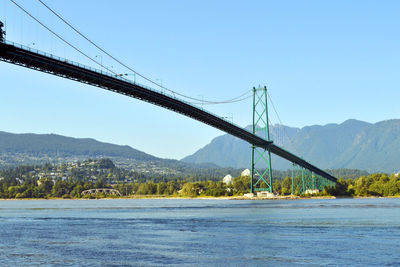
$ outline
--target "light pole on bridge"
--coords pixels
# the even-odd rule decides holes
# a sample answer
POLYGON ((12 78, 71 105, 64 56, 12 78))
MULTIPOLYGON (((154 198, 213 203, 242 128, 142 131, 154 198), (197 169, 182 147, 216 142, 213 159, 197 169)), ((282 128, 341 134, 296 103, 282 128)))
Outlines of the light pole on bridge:
POLYGON ((103 59, 102 55, 97 55, 94 57, 99 58, 100 58, 101 71, 102 69, 103 71, 103 59))

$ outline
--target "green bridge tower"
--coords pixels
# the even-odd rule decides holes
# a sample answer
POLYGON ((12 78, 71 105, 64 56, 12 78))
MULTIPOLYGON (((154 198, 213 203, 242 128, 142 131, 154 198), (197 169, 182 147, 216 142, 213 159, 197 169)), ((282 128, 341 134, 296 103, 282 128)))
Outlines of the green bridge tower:
MULTIPOLYGON (((254 193, 258 191, 262 191, 273 192, 272 181, 271 153, 269 149, 266 150, 252 145, 251 175, 251 193, 254 193)), ((256 134, 268 141, 270 141, 269 128, 268 106, 267 97, 267 87, 265 86, 263 87, 253 88, 253 121, 252 130, 253 134, 256 134)))

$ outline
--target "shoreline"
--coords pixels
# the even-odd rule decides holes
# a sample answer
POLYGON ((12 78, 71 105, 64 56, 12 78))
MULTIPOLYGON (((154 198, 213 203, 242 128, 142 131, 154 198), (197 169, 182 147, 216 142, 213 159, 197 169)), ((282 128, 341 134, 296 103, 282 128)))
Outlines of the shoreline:
POLYGON ((130 196, 130 197, 94 198, 91 199, 87 198, 33 198, 11 199, 0 199, 0 201, 26 201, 49 200, 105 200, 128 199, 178 199, 197 200, 195 199, 202 200, 248 200, 252 201, 257 200, 296 200, 319 199, 376 199, 380 198, 384 199, 395 198, 400 198, 400 196, 395 196, 381 197, 371 196, 361 197, 357 196, 353 197, 346 197, 324 196, 307 197, 293 196, 279 196, 270 198, 264 197, 255 197, 251 198, 242 196, 216 197, 194 197, 196 198, 188 197, 164 196, 130 196))

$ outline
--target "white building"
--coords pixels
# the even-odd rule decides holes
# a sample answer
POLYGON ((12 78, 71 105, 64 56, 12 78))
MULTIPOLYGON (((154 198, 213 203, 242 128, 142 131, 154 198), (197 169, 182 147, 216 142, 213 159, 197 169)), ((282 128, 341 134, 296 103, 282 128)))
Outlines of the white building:
POLYGON ((307 189, 305 192, 305 194, 318 194, 320 191, 317 189, 307 189))
POLYGON ((233 179, 231 175, 229 174, 227 175, 223 178, 223 182, 226 184, 228 184, 228 185, 233 183, 233 179))
POLYGON ((251 173, 249 169, 246 169, 241 172, 241 176, 246 177, 246 176, 250 177, 251 175, 251 173))

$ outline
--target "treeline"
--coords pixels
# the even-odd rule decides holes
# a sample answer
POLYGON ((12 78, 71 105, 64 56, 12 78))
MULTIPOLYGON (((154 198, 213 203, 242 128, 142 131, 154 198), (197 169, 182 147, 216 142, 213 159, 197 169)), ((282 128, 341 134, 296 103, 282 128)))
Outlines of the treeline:
MULTIPOLYGON (((180 180, 154 183, 153 181, 145 182, 123 183, 114 185, 107 184, 105 180, 100 180, 96 182, 88 182, 69 180, 66 181, 62 180, 54 181, 48 178, 43 178, 39 179, 31 178, 26 179, 23 183, 18 182, 15 178, 3 178, 0 182, 0 198, 10 199, 15 198, 19 199, 28 198, 96 198, 107 197, 103 194, 82 196, 82 191, 90 189, 101 188, 113 188, 117 190, 124 196, 140 196, 144 195, 153 196, 180 196, 187 197, 210 196, 214 197, 225 196, 240 196, 250 191, 250 177, 238 177, 233 179, 233 184, 226 184, 222 182, 209 181, 191 182, 180 180)), ((335 186, 327 187, 316 195, 323 196, 345 196, 349 197, 358 196, 362 197, 369 196, 400 196, 400 177, 395 175, 379 174, 366 175, 355 179, 346 179, 340 178, 335 186)), ((275 193, 281 195, 290 195, 292 186, 290 177, 286 177, 282 182, 276 179, 273 185, 275 193)), ((302 195, 297 187, 294 191, 294 195, 302 195)))
MULTIPOLYGON (((26 179, 23 183, 19 183, 17 179, 13 178, 3 178, 0 182, 0 198, 7 199, 42 198, 93 198, 110 197, 102 193, 95 195, 82 195, 83 190, 102 188, 112 188, 118 190, 122 196, 147 195, 168 196, 185 196, 189 197, 204 196, 233 196, 235 191, 237 194, 239 191, 235 189, 235 184, 239 185, 242 183, 238 183, 241 179, 237 178, 233 185, 227 185, 222 182, 207 181, 201 182, 188 182, 180 180, 156 183, 151 181, 142 183, 138 182, 128 183, 124 183, 113 185, 107 184, 104 179, 96 182, 84 182, 75 180, 61 180, 55 181, 48 178, 43 178, 39 179, 31 178, 26 179)), ((246 192, 244 186, 240 192, 246 192)))
MULTIPOLYGON (((210 171, 209 175, 197 174, 191 176, 159 177, 148 177, 135 172, 116 167, 112 161, 108 159, 88 160, 81 163, 56 165, 48 164, 40 166, 24 166, 0 171, 0 198, 50 198, 54 197, 73 198, 80 198, 84 190, 100 188, 115 188, 124 196, 143 195, 176 196, 187 196, 191 197, 202 196, 239 196, 250 191, 250 177, 241 177, 236 173, 232 184, 226 184, 221 181, 226 172, 218 176, 212 176, 210 171), (59 177, 55 176, 56 172, 59 177)), ((363 171, 347 169, 337 169, 330 172, 343 177, 353 179, 345 179, 341 178, 335 186, 328 187, 317 194, 323 196, 400 196, 400 177, 395 175, 379 174, 369 174, 363 171)), ((286 171, 273 171, 274 183, 274 193, 281 195, 291 195, 292 189, 291 169, 286 171)), ((294 195, 304 194, 299 185, 299 179, 295 178, 296 183, 293 187, 294 195)), ((94 197, 104 197, 100 195, 94 197)))
POLYGON ((345 180, 342 178, 340 178, 335 186, 325 188, 324 192, 328 195, 337 196, 349 196, 347 197, 358 196, 362 197, 371 196, 378 196, 383 197, 396 196, 400 196, 400 175, 393 174, 389 176, 385 174, 373 174, 366 176, 362 176, 356 179, 349 179, 345 180))
POLYGON ((157 183, 152 181, 144 182, 121 183, 112 185, 108 184, 104 178, 95 182, 81 181, 72 179, 55 181, 49 178, 43 178, 39 179, 33 178, 26 178, 23 182, 19 182, 16 178, 3 178, 0 181, 0 198, 9 199, 15 198, 19 199, 28 198, 57 198, 106 197, 102 194, 95 196, 82 196, 84 190, 100 188, 112 188, 118 190, 123 196, 146 195, 169 196, 183 196, 187 197, 208 196, 218 197, 219 196, 225 196, 242 195, 249 192, 250 188, 250 177, 238 177, 234 179, 232 184, 226 184, 222 182, 208 181, 192 182, 184 180, 174 180, 165 182, 163 181, 157 183))
MULTIPOLYGON (((377 196, 381 197, 400 196, 400 175, 393 174, 389 175, 385 173, 378 173, 359 177, 355 179, 349 179, 339 178, 335 186, 328 186, 316 195, 323 196, 355 197, 360 197, 377 196)), ((283 195, 287 195, 291 194, 292 183, 291 178, 287 177, 281 182, 277 180, 273 183, 274 192, 283 195)), ((298 185, 294 187, 294 195, 301 195, 298 185)))

